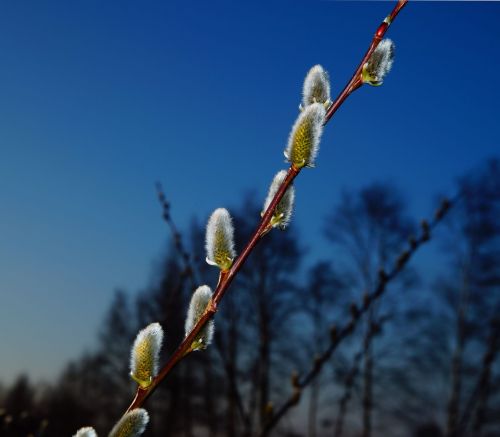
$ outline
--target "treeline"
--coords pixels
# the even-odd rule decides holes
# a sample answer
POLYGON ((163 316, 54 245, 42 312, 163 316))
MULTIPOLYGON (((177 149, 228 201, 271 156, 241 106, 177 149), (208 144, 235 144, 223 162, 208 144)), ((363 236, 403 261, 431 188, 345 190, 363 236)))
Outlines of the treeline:
MULTIPOLYGON (((438 230, 428 235, 441 253, 426 261, 426 253, 420 253, 421 268, 408 267, 389 283, 387 292, 368 309, 319 374, 297 400, 301 403, 285 416, 272 431, 273 436, 427 436, 500 436, 500 368, 498 356, 500 347, 500 161, 492 160, 458 181, 451 209, 438 230)), ((145 436, 258 436, 280 403, 292 393, 291 375, 315 367, 318 355, 329 345, 333 325, 347 324, 382 275, 405 256, 405 249, 427 225, 415 221, 408 213, 406 198, 390 184, 375 183, 357 191, 345 191, 325 220, 324 235, 331 248, 331 257, 309 266, 307 249, 293 225, 285 232, 271 232, 251 256, 225 298, 215 321, 215 342, 205 351, 191 354, 171 374, 147 403, 152 421, 145 436)), ((166 332, 163 361, 183 339, 186 309, 192 292, 199 284, 215 284, 217 272, 204 262, 204 225, 193 224, 189 233, 181 236, 173 225, 168 204, 163 198, 165 218, 173 237, 154 284, 134 296, 118 290, 102 324, 95 350, 68 364, 56 382, 49 386, 33 384, 26 375, 0 389, 0 436, 68 437, 83 425, 92 425, 104 436, 131 402, 135 386, 128 376, 130 347, 138 330, 157 320, 166 332)), ((258 219, 262 206, 250 195, 233 211, 237 246, 246 241, 258 219)))

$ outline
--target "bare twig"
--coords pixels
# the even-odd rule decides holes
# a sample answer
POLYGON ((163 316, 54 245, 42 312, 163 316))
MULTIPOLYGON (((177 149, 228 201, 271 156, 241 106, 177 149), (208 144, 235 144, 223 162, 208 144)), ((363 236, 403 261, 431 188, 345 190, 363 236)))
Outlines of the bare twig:
POLYGON ((157 196, 162 208, 162 217, 168 226, 172 236, 175 248, 177 251, 183 262, 183 266, 184 270, 182 274, 190 279, 192 289, 194 289, 198 282, 196 273, 190 257, 189 253, 185 250, 181 235, 171 216, 170 209, 170 204, 165 196, 163 188, 160 182, 156 182, 157 196))
POLYGON ((321 371, 323 367, 330 359, 332 355, 342 341, 353 333, 359 320, 384 293, 387 288, 387 284, 396 278, 406 265, 411 258, 421 245, 426 243, 430 238, 431 232, 439 223, 444 217, 446 213, 458 198, 452 201, 443 201, 434 218, 430 223, 424 220, 421 224, 421 232, 419 238, 411 239, 408 249, 402 251, 391 271, 387 274, 384 270, 380 270, 379 274, 378 283, 371 293, 365 295, 361 306, 351 305, 351 320, 339 330, 334 326, 331 331, 331 341, 329 347, 321 354, 315 358, 312 368, 304 376, 300 377, 295 373, 292 378, 292 385, 293 391, 289 398, 274 413, 260 433, 259 436, 267 436, 270 432, 290 409, 299 403, 302 390, 310 384, 321 371))
POLYGON ((474 431, 479 433, 482 423, 484 423, 484 413, 489 394, 488 392, 490 388, 492 367, 500 351, 500 319, 497 316, 490 321, 490 327, 491 331, 488 340, 487 348, 483 356, 481 371, 478 376, 476 383, 466 404, 462 417, 460 421, 459 430, 464 431, 467 427, 471 416, 477 405, 476 419, 474 425, 474 431))
POLYGON ((353 363, 350 370, 344 379, 344 393, 339 401, 339 410, 335 426, 334 437, 341 437, 343 429, 343 422, 347 409, 347 405, 351 397, 354 384, 360 369, 360 362, 367 350, 370 346, 373 339, 376 335, 380 334, 382 326, 390 317, 386 316, 379 319, 378 323, 371 323, 368 332, 365 337, 362 347, 355 355, 353 359, 353 363))

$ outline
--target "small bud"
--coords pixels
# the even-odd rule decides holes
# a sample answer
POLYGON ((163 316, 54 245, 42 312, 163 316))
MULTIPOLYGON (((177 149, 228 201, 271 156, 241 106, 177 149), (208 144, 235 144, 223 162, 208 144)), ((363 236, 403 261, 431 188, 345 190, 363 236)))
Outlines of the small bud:
POLYGON ((95 431, 92 427, 85 427, 78 430, 74 437, 97 437, 97 435, 95 431))
POLYGON ((367 309, 370 304, 370 296, 368 292, 365 292, 363 295, 363 307, 367 309))
MULTIPOLYGON (((292 184, 287 189, 281 200, 276 207, 270 223, 274 227, 278 226, 280 229, 284 230, 290 221, 293 210, 295 195, 295 190, 292 184)), ((266 198, 261 216, 263 216, 268 207, 272 201, 287 174, 287 170, 282 170, 275 175, 266 198)))
POLYGON ((446 199, 443 199, 440 205, 435 214, 435 219, 437 220, 441 220, 444 216, 450 207, 451 205, 449 200, 445 198, 446 199))
POLYGON ((350 308, 350 312, 353 319, 355 319, 359 317, 359 310, 356 304, 355 303, 351 303, 350 308))
POLYGON ((319 149, 319 144, 323 128, 323 124, 326 112, 324 106, 319 103, 313 103, 305 108, 300 114, 292 128, 289 138, 287 147, 284 153, 288 162, 292 163, 295 167, 300 168, 305 166, 310 167, 314 167, 314 162, 319 149))
POLYGON ((410 255, 409 251, 405 250, 400 255, 397 260, 397 268, 400 269, 404 267, 410 256, 410 255))
MULTIPOLYGON (((192 297, 190 302, 185 325, 185 335, 187 336, 202 317, 211 301, 212 295, 212 291, 209 286, 204 285, 197 288, 192 297)), ((212 342, 214 331, 214 324, 213 320, 209 320, 196 337, 191 346, 191 351, 204 349, 212 342)))
POLYGON ((327 107, 330 105, 330 86, 328 73, 323 68, 321 65, 315 65, 308 72, 304 81, 303 88, 303 98, 301 107, 304 108, 314 103, 320 103, 327 107))
POLYGON ((430 239, 430 226, 428 222, 425 219, 421 221, 422 237, 421 237, 423 241, 426 241, 430 239))
POLYGON ((411 235, 408 239, 409 247, 410 245, 411 250, 415 250, 417 246, 417 241, 415 237, 416 236, 411 235))
POLYGON ((295 371, 293 371, 291 375, 291 384, 293 388, 300 389, 299 374, 295 371))
POLYGON ((354 330, 356 324, 354 320, 351 320, 346 326, 344 330, 347 333, 352 333, 354 330))
POLYGON ((290 401, 292 405, 296 405, 299 403, 301 395, 301 390, 299 389, 295 389, 290 399, 290 401))
POLYGON ((264 413, 266 417, 271 417, 274 411, 274 404, 270 401, 266 404, 264 413))
POLYGON ((130 411, 125 414, 116 424, 110 432, 109 437, 137 437, 141 435, 144 431, 149 421, 149 416, 146 410, 141 408, 137 408, 130 411))
POLYGON ((384 269, 385 268, 381 267, 378 272, 379 281, 382 283, 383 283, 387 282, 388 278, 387 274, 384 269))
POLYGON ((213 212, 207 224, 206 239, 207 263, 211 265, 217 265, 223 271, 227 271, 231 266, 236 255, 234 248, 234 230, 229 212, 223 208, 219 208, 213 212))
POLYGON ((321 366, 321 361, 322 363, 321 356, 315 354, 313 362, 315 369, 319 369, 321 366))
POLYGON ((138 333, 133 345, 131 353, 130 367, 131 369, 130 376, 143 388, 147 388, 151 383, 153 379, 158 374, 158 368, 159 354, 161 349, 163 338, 163 330, 159 323, 152 323, 138 333))
POLYGON ((330 329, 330 338, 331 342, 335 342, 337 340, 338 332, 336 325, 332 325, 330 329))
POLYGON ((373 322, 370 325, 370 331, 374 334, 372 335, 376 335, 381 332, 381 324, 373 322))
POLYGON ((389 39, 384 39, 379 44, 363 67, 362 72, 362 79, 363 83, 367 83, 374 86, 378 86, 382 84, 384 78, 391 68, 393 63, 394 55, 394 43, 389 39))

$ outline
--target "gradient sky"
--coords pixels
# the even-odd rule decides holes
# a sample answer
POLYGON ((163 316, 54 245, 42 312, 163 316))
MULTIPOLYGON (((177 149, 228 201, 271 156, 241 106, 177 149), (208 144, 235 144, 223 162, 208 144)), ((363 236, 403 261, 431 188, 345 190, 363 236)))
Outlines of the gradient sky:
MULTIPOLYGON (((331 74, 333 95, 341 89, 364 52, 378 24, 394 5, 388 2, 284 1, 265 2, 48 0, 3 2, 0 8, 0 381, 9 382, 19 371, 27 371, 36 378, 52 379, 67 361, 92 346, 99 323, 117 286, 134 292, 147 286, 164 251, 167 233, 155 195, 154 182, 160 179, 173 206, 173 216, 181 229, 185 229, 194 215, 204 221, 215 207, 237 205, 244 190, 253 189, 263 197, 274 173, 285 166, 282 153, 299 104, 302 80, 309 67, 320 62, 331 74)), ((500 151, 499 101, 500 43, 500 2, 410 2, 387 34, 397 43, 395 67, 381 88, 363 87, 348 100, 325 130, 316 170, 305 170, 297 182, 297 209, 294 219, 312 260, 329 254, 322 237, 323 220, 343 188, 357 188, 376 180, 393 182, 411 197, 411 211, 419 218, 430 214, 437 193, 451 192, 456 177, 500 151)))

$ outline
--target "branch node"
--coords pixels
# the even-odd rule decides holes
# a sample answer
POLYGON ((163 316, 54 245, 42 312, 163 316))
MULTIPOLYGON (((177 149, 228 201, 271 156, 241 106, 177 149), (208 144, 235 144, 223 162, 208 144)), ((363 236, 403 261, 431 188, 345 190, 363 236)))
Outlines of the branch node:
POLYGON ((430 238, 430 226, 427 220, 425 220, 425 219, 421 221, 422 237, 422 241, 428 241, 430 238))
POLYGON ((417 247, 417 241, 414 235, 411 235, 408 239, 409 247, 410 245, 411 250, 415 250, 417 247))
POLYGON ((338 334, 338 330, 336 325, 332 325, 330 329, 330 338, 332 343, 336 341, 337 339, 338 334))
POLYGON ((444 198, 441 202, 440 206, 438 208, 435 213, 435 219, 437 220, 441 220, 447 212, 451 206, 451 202, 446 198, 444 198))
POLYGON ((314 366, 315 370, 316 370, 320 369, 321 365, 321 356, 317 355, 315 355, 314 360, 314 366))
POLYGON ((350 306, 350 311, 352 318, 353 319, 357 319, 359 316, 359 310, 356 304, 353 301, 350 306))
POLYGON ((290 401, 292 405, 296 405, 299 403, 301 395, 301 390, 300 388, 296 388, 293 393, 291 399, 290 397, 290 401))
POLYGON ((366 309, 369 307, 370 303, 370 296, 368 292, 365 292, 363 295, 363 308, 366 309))
POLYGON ((404 266, 407 262, 410 256, 410 252, 408 250, 404 250, 400 255, 397 260, 397 268, 400 269, 404 267, 404 266))
POLYGON ((380 283, 384 284, 388 281, 388 277, 386 272, 385 271, 383 267, 381 267, 378 272, 378 275, 380 283))

